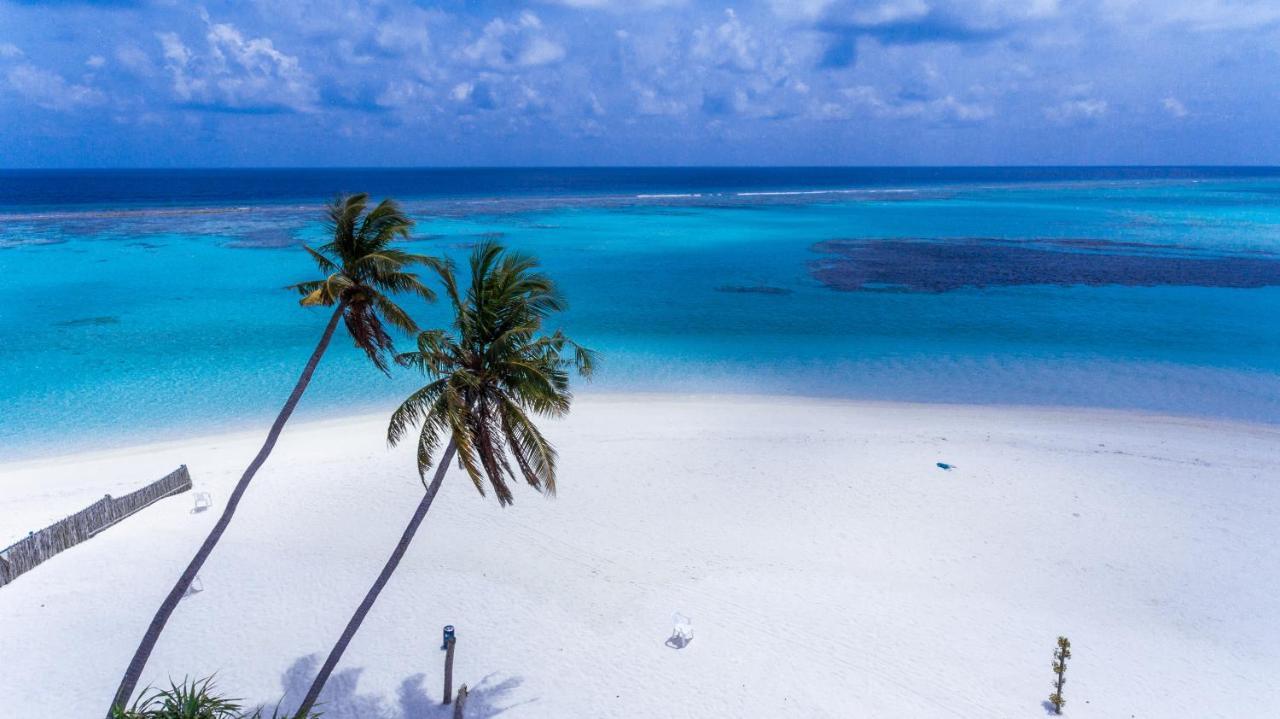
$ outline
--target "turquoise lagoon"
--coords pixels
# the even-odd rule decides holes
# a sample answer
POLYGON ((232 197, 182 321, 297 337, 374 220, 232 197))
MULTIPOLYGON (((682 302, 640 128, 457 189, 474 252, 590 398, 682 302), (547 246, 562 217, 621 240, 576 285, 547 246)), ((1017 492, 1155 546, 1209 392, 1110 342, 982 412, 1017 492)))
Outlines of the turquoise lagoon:
MULTIPOLYGON (((1280 412, 1280 173, 1263 170, 1014 170, 970 171, 766 171, 620 170, 584 178, 571 171, 472 170, 452 193, 449 176, 415 180, 386 171, 191 172, 182 182, 166 182, 163 173, 0 173, 0 459, 174 438, 216 430, 264 427, 284 399, 324 326, 327 312, 301 308, 283 286, 317 274, 297 243, 322 241, 320 204, 335 191, 366 188, 395 194, 418 220, 412 249, 462 259, 475 243, 489 237, 536 256, 562 285, 573 307, 556 324, 603 354, 602 371, 582 392, 771 393, 923 402, 1095 406, 1276 423, 1280 412)), ((340 335, 298 411, 310 418, 386 408, 416 382, 406 371, 381 376, 340 335)), ((409 303, 424 327, 448 321, 443 307, 409 303)))

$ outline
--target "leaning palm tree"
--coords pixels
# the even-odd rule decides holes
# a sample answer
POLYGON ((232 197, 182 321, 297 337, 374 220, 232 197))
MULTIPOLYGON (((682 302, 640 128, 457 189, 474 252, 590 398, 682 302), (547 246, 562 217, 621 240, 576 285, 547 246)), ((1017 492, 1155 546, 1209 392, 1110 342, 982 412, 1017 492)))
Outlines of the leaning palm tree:
POLYGON ((404 310, 387 297, 389 293, 413 293, 429 301, 435 296, 409 269, 418 264, 436 266, 438 259, 408 253, 391 245, 399 237, 407 237, 412 222, 393 201, 385 200, 370 210, 366 193, 336 198, 327 210, 327 229, 332 239, 318 248, 304 247, 326 277, 288 287, 302 294, 301 305, 335 307, 318 344, 286 402, 269 431, 265 442, 229 496, 223 513, 154 616, 123 677, 112 703, 112 708, 125 708, 135 689, 147 661, 168 620, 228 526, 251 480, 266 460, 308 384, 341 319, 355 343, 382 372, 388 372, 387 356, 395 349, 384 322, 412 334, 419 330, 404 310))
POLYGON ((460 290, 450 263, 437 268, 454 313, 453 331, 427 331, 419 334, 417 351, 399 355, 396 361, 421 371, 430 382, 407 398, 391 416, 387 441, 395 446, 418 424, 417 467, 426 490, 389 559, 328 656, 298 710, 303 715, 310 712, 329 676, 403 557, 425 517, 455 456, 482 496, 487 484, 504 507, 514 500, 508 481, 521 477, 535 489, 549 495, 555 492, 556 452, 532 420, 533 416, 560 417, 568 413, 572 397, 569 387, 570 369, 589 377, 595 356, 557 331, 544 334, 543 319, 567 306, 552 281, 537 270, 537 262, 530 257, 509 253, 497 244, 485 243, 476 248, 470 259, 471 284, 460 290), (429 485, 425 480, 441 444, 445 444, 429 485))

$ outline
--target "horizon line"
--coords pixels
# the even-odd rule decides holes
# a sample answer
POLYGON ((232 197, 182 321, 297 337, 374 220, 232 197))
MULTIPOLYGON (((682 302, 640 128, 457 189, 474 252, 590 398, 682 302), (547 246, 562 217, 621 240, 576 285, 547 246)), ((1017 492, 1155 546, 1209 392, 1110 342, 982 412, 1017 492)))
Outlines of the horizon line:
POLYGON ((811 170, 873 169, 918 169, 922 170, 953 169, 1198 169, 1202 170, 1231 169, 1280 170, 1280 164, 1088 164, 1053 163, 1049 164, 905 164, 794 165, 774 164, 751 165, 747 164, 700 164, 534 165, 220 165, 162 166, 82 166, 74 167, 44 166, 24 166, 0 167, 0 172, 44 171, 49 172, 125 171, 160 171, 333 170, 376 170, 393 171, 416 170, 614 170, 784 169, 811 170))

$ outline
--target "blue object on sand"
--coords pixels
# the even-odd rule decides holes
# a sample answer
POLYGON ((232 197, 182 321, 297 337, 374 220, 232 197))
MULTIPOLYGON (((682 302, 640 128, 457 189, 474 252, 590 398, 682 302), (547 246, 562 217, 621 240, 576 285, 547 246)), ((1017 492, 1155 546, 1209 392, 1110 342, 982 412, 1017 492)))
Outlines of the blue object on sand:
POLYGON ((937 462, 936 466, 944 470, 949 471, 954 468, 954 466, 943 462, 937 462))

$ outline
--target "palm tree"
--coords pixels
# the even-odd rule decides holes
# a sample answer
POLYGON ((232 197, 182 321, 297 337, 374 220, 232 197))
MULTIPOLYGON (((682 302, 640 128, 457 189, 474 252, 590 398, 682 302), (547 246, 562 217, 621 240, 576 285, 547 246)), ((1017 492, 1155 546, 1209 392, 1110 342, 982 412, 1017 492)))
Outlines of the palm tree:
POLYGON ((334 307, 333 314, 300 377, 268 433, 266 441, 235 486, 221 516, 155 614, 124 675, 112 703, 113 708, 126 706, 166 623, 227 528, 248 485, 271 452, 283 428, 296 407, 334 333, 341 318, 354 341, 383 373, 388 372, 387 354, 394 350, 384 322, 412 334, 419 330, 407 313, 386 296, 390 293, 412 293, 430 301, 436 296, 408 269, 417 264, 437 266, 438 259, 407 253, 390 245, 399 237, 407 237, 412 221, 389 199, 368 210, 368 194, 356 194, 335 199, 327 209, 327 230, 333 239, 316 249, 303 246, 326 277, 288 287, 301 293, 300 305, 334 307))
POLYGON ((570 369, 589 377, 595 356, 557 331, 545 335, 542 320, 567 306, 552 281, 537 270, 535 259, 507 252, 498 244, 484 243, 470 257, 471 284, 463 293, 456 282, 451 263, 437 268, 454 312, 453 331, 435 330, 419 334, 417 351, 398 355, 397 362, 420 370, 430 382, 407 398, 392 415, 388 431, 388 443, 397 444, 416 426, 421 425, 417 440, 417 466, 426 490, 389 559, 328 656, 298 711, 304 715, 311 710, 338 661, 403 557, 425 517, 455 456, 482 496, 487 483, 504 507, 514 500, 507 481, 521 477, 536 490, 551 495, 555 493, 556 451, 535 425, 532 416, 559 417, 568 413, 572 397, 569 387, 570 369), (429 485, 425 478, 442 443, 446 443, 429 485))

